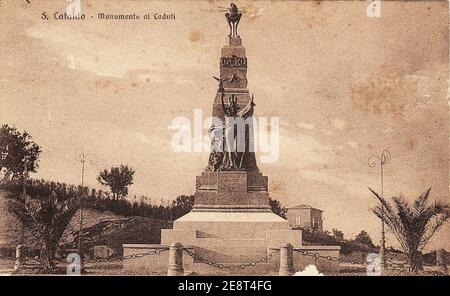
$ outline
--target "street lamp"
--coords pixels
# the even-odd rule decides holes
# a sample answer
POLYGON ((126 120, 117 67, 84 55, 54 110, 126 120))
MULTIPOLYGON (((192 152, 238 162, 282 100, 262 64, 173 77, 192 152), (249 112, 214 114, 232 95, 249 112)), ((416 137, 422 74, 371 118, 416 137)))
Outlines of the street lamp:
MULTIPOLYGON (((384 199, 384 166, 390 163, 391 159, 390 151, 386 150, 383 150, 381 156, 373 156, 369 157, 368 162, 369 167, 376 167, 379 163, 380 167, 381 187, 381 195, 384 199)), ((385 268, 386 264, 385 249, 385 234, 384 211, 384 206, 385 205, 381 204, 381 219, 382 223, 381 232, 381 240, 379 256, 380 256, 380 269, 382 273, 385 268)))
MULTIPOLYGON (((25 204, 26 194, 26 188, 28 180, 29 175, 28 168, 30 162, 29 157, 30 156, 25 156, 24 161, 24 168, 22 180, 23 182, 23 188, 22 197, 25 204)), ((21 246, 24 244, 25 234, 25 227, 24 223, 21 223, 21 233, 19 245, 21 246)))
POLYGON ((81 270, 83 267, 82 243, 83 227, 83 218, 84 196, 84 181, 85 163, 86 161, 92 165, 95 164, 98 159, 94 153, 85 153, 82 148, 76 150, 75 155, 75 160, 81 162, 81 190, 80 199, 79 222, 79 228, 80 226, 79 232, 78 251, 80 256, 81 262, 81 270))

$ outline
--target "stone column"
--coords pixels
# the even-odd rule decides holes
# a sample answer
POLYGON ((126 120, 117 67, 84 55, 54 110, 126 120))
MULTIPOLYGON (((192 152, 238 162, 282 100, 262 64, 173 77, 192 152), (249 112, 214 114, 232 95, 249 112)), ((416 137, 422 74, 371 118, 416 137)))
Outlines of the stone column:
POLYGON ((183 245, 180 243, 172 243, 169 247, 169 265, 167 275, 170 276, 180 276, 184 275, 183 262, 182 263, 183 253, 183 245))
POLYGON ((447 255, 447 253, 445 249, 440 249, 436 251, 436 263, 439 270, 441 272, 444 274, 448 274, 447 255))
POLYGON ((24 252, 24 248, 22 245, 18 245, 16 248, 16 252, 15 257, 16 259, 14 265, 14 271, 18 271, 24 262, 24 255, 23 250, 24 252))
POLYGON ((293 258, 293 247, 292 245, 288 243, 280 247, 280 262, 279 275, 282 276, 289 276, 293 274, 294 273, 293 258))

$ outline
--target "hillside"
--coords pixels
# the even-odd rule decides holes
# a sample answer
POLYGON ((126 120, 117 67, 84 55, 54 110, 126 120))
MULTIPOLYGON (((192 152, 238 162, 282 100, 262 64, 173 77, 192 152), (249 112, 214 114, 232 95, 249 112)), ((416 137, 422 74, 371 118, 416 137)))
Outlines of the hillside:
MULTIPOLYGON (((0 189, 0 250, 14 248, 20 243, 22 231, 22 226, 20 222, 14 214, 8 211, 7 201, 6 200, 7 192, 0 189)), ((30 239, 30 233, 24 234, 26 240, 30 239)))
MULTIPOLYGON (((106 245, 112 248, 116 254, 122 254, 122 243, 159 243, 160 237, 160 230, 163 228, 172 228, 172 223, 168 221, 158 219, 137 217, 126 217, 112 213, 108 211, 101 211, 90 209, 83 210, 84 247, 85 251, 90 254, 94 245, 106 245)), ((15 247, 20 243, 22 228, 19 220, 8 209, 6 198, 7 192, 0 189, 0 254, 13 255, 15 247)), ((61 244, 63 248, 75 248, 80 225, 79 214, 79 210, 72 219, 62 239, 61 244)), ((30 233, 25 233, 23 244, 27 246, 31 249, 39 249, 34 236, 30 233)))
MULTIPOLYGON (((154 244, 160 244, 160 235, 161 229, 172 228, 172 223, 157 219, 137 217, 130 217, 121 219, 115 218, 111 220, 104 218, 100 221, 87 226, 83 230, 83 249, 86 254, 92 255, 93 251, 92 248, 96 245, 105 245, 114 250, 114 254, 122 254, 123 252, 122 245, 127 243, 154 244)), ((77 248, 78 236, 78 229, 66 240, 65 247, 68 248, 77 248)))

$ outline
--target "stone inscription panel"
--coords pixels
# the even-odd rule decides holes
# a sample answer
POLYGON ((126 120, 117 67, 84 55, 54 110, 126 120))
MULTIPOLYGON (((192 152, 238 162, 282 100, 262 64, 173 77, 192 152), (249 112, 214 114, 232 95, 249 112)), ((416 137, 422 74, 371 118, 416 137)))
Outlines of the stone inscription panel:
POLYGON ((218 192, 246 192, 247 190, 247 174, 244 172, 221 172, 220 174, 219 172, 218 185, 218 192))

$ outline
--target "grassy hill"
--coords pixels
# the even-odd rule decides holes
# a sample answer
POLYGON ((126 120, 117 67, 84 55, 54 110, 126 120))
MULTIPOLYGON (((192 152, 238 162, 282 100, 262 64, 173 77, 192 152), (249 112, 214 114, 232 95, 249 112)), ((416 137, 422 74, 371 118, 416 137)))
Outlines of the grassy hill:
MULTIPOLYGON (((123 252, 122 245, 127 243, 130 244, 136 243, 143 244, 160 244, 160 233, 162 229, 172 228, 172 223, 170 222, 157 219, 138 217, 129 217, 127 218, 116 218, 112 219, 104 218, 95 223, 86 226, 83 230, 83 249, 85 254, 92 255, 93 253, 93 247, 97 245, 105 245, 113 249, 115 254, 122 254, 123 252)), ((65 243, 65 248, 77 248, 78 236, 78 230, 76 230, 65 243)))
POLYGON ((21 229, 22 229, 20 221, 16 218, 14 214, 10 213, 8 210, 6 199, 7 192, 0 190, 0 248, 4 249, 5 248, 15 248, 19 243, 21 235, 21 229))
MULTIPOLYGON (((87 254, 91 254, 93 245, 106 245, 113 249, 116 254, 122 254, 122 244, 127 243, 160 243, 160 230, 164 228, 172 228, 172 223, 169 221, 151 218, 133 217, 127 217, 115 214, 108 211, 102 211, 90 209, 83 210, 83 248, 87 254)), ((0 190, 0 253, 9 256, 13 255, 15 247, 21 242, 22 226, 20 222, 14 214, 9 211, 6 199, 8 192, 4 190, 0 190)), ((80 225, 79 214, 79 210, 72 219, 63 236, 61 243, 62 249, 72 248, 76 248, 77 244, 80 225)), ((22 244, 33 250, 39 249, 38 241, 32 234, 25 231, 24 238, 22 244)))

